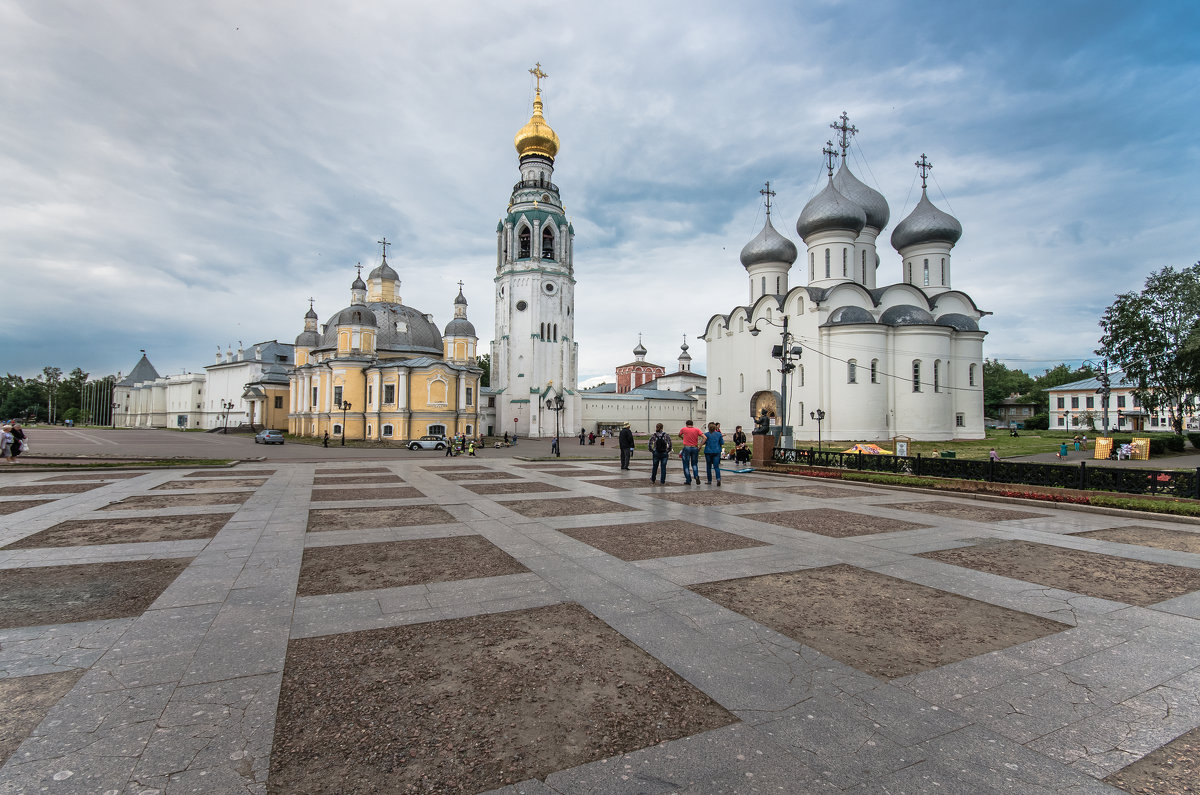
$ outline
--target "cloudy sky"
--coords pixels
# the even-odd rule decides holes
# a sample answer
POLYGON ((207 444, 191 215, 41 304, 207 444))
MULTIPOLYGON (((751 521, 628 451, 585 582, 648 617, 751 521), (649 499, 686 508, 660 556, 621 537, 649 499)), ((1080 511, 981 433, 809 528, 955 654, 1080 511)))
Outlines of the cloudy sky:
MULTIPOLYGON (((796 241, 794 219, 823 183, 821 149, 843 109, 860 130, 850 161, 855 174, 888 197, 894 227, 920 198, 913 161, 924 152, 934 164, 931 199, 960 218, 965 232, 955 251, 954 284, 990 312, 985 354, 1030 371, 1091 355, 1098 337, 1097 318, 1116 293, 1139 288, 1149 271, 1200 260, 1200 3, 1168 2, 857 3, 853 2, 377 2, 0 0, 0 264, 3 270, 0 371, 32 375, 48 364, 103 373, 128 372, 144 347, 161 373, 202 369, 220 346, 296 337, 311 295, 322 319, 348 304, 354 263, 377 264, 380 236, 395 242, 388 259, 401 274, 404 301, 446 323, 461 278, 482 343, 491 339, 496 226, 518 175, 512 137, 530 115, 535 60, 546 70, 545 115, 563 140, 554 175, 576 230, 577 326, 581 379, 610 375, 643 333, 650 360, 671 365, 685 333, 703 372, 705 320, 746 300, 748 284, 737 254, 763 225, 759 187, 772 181, 776 227, 796 241)), ((899 256, 885 245, 879 283, 899 281, 899 256)))

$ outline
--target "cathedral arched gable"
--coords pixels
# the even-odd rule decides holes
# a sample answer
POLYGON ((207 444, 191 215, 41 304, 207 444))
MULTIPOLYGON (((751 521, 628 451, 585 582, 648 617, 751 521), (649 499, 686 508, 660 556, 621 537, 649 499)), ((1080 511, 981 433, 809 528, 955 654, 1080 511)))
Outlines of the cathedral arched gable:
POLYGON ((928 309, 932 309, 929 297, 920 289, 915 286, 905 283, 897 283, 878 289, 873 294, 876 299, 876 308, 883 310, 899 305, 910 305, 928 309))
POLYGON ((791 315, 799 315, 803 313, 805 308, 804 303, 809 294, 805 286, 799 286, 791 289, 783 299, 783 303, 784 311, 791 315))
POLYGON ((830 310, 843 306, 857 306, 870 310, 876 307, 874 298, 869 290, 861 284, 856 282, 844 282, 831 286, 825 296, 823 302, 823 308, 830 310))
POLYGON ((728 331, 730 318, 742 307, 737 308, 730 315, 716 314, 712 315, 706 324, 705 331, 703 336, 706 341, 716 337, 717 330, 728 331))
POLYGON ((931 301, 932 307, 937 315, 954 312, 980 317, 990 314, 979 309, 971 297, 962 291, 950 290, 935 296, 931 301))

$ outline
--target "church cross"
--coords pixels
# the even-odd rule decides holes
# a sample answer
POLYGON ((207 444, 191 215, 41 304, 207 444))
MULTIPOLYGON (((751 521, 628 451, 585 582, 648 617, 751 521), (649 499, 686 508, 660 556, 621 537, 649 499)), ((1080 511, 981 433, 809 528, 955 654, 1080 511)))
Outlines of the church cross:
POLYGON ((770 182, 766 180, 765 187, 759 191, 761 195, 765 196, 766 210, 766 215, 769 217, 771 210, 771 198, 778 194, 770 189, 770 182))
POLYGON ((384 260, 386 260, 386 251, 388 246, 391 245, 384 236, 380 241, 376 241, 382 246, 382 255, 384 260))
POLYGON ((356 264, 356 269, 357 275, 360 279, 361 277, 361 273, 362 267, 361 263, 357 263, 359 264, 356 264))
POLYGON ((308 300, 310 304, 310 310, 314 309, 314 304, 315 300, 312 296, 308 300))
POLYGON ((536 90, 540 93, 540 80, 548 77, 549 75, 543 72, 538 61, 533 69, 528 70, 531 75, 535 76, 537 83, 536 90))
POLYGON ((923 152, 919 160, 915 162, 922 179, 922 185, 923 191, 927 186, 927 176, 932 169, 932 165, 928 160, 925 154, 923 152))
POLYGON ((833 174, 834 164, 838 156, 837 152, 833 147, 832 141, 827 141, 826 146, 822 150, 823 155, 825 155, 826 163, 830 178, 833 174))
POLYGON ((845 157, 850 143, 850 139, 858 132, 857 128, 849 124, 847 113, 844 110, 840 117, 840 121, 832 123, 830 127, 838 132, 839 143, 843 160, 845 157))
POLYGON ((459 280, 458 283, 457 283, 460 289, 460 294, 462 293, 464 285, 463 281, 459 280))

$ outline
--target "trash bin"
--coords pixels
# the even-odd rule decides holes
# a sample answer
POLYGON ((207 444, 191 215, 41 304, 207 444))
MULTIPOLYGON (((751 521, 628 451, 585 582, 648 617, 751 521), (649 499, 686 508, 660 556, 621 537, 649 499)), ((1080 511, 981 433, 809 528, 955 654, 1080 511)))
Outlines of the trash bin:
POLYGON ((957 457, 955 451, 940 451, 940 458, 945 458, 952 459, 957 457))

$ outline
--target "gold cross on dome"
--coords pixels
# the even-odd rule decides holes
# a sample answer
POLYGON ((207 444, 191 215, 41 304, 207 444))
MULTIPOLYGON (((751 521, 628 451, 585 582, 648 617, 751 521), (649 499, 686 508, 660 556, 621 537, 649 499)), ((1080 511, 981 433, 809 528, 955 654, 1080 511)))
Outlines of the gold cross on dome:
POLYGON ((537 80, 536 90, 540 92, 540 79, 548 78, 548 74, 544 73, 541 68, 540 62, 537 62, 534 68, 528 70, 531 75, 535 76, 536 82, 537 80))

